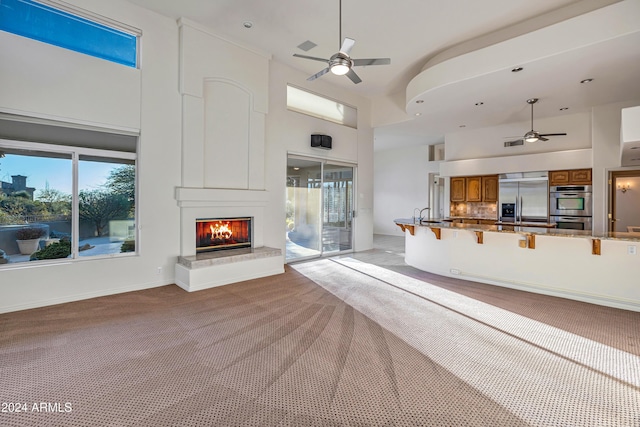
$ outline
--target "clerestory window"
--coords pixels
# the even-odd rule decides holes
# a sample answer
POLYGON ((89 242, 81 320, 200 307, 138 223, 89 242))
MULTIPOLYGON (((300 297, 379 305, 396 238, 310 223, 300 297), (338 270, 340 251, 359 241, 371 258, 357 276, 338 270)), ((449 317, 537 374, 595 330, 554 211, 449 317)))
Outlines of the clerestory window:
POLYGON ((68 6, 45 0, 38 1, 30 0, 1 0, 0 5, 0 29, 15 34, 117 63, 134 68, 138 67, 138 47, 140 31, 136 29, 114 21, 68 6))

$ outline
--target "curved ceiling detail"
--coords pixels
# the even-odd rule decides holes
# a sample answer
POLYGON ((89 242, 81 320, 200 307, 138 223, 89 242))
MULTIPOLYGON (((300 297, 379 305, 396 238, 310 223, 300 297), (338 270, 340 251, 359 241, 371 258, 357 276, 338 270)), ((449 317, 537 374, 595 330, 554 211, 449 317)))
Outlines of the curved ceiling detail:
POLYGON ((526 99, 535 97, 541 100, 535 116, 558 116, 560 107, 569 107, 571 113, 589 110, 592 106, 640 98, 640 85, 636 84, 640 71, 640 1, 628 0, 616 3, 552 25, 428 66, 412 79, 406 89, 406 112, 434 132, 445 133, 457 130, 459 126, 472 127, 493 126, 527 119, 528 108, 526 99), (581 85, 580 81, 589 78, 595 80, 591 85, 581 85), (511 72, 515 67, 523 67, 522 72, 511 72))

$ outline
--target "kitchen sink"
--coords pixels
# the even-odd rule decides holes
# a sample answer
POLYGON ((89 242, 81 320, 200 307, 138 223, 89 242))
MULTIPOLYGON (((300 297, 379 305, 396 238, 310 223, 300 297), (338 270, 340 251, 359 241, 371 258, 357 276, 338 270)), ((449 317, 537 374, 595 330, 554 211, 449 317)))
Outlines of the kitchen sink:
POLYGON ((441 224, 442 222, 443 221, 437 220, 420 220, 420 224, 441 224))

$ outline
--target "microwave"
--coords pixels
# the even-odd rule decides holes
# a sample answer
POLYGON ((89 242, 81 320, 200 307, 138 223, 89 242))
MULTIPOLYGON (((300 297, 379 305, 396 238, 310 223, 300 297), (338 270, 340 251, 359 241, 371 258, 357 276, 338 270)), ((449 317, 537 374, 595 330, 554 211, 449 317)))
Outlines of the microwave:
POLYGON ((593 212, 592 199, 592 188, 590 185, 576 186, 566 185, 568 186, 554 186, 550 187, 549 212, 550 216, 580 216, 591 217, 593 212))

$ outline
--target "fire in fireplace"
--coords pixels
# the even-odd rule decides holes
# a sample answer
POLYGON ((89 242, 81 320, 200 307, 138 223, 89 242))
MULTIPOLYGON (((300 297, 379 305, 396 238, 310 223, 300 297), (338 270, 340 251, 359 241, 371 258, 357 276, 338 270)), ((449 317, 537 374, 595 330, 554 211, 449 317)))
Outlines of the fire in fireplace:
POLYGON ((196 253, 228 249, 251 248, 252 244, 252 217, 245 217, 243 218, 218 218, 196 219, 196 253))

